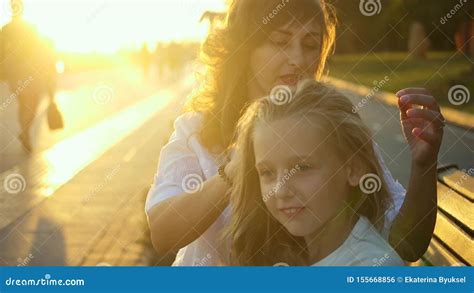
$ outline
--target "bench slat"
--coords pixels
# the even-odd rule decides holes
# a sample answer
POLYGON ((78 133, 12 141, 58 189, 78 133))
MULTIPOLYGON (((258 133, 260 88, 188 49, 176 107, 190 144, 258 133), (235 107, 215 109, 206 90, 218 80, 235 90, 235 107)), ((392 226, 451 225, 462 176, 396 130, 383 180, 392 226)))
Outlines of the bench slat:
POLYGON ((454 168, 451 168, 444 171, 438 173, 438 179, 446 185, 455 190, 467 198, 471 201, 474 201, 474 177, 470 176, 472 173, 472 169, 469 170, 470 175, 463 172, 454 168))
POLYGON ((447 218, 448 217, 441 212, 438 212, 437 217, 437 221, 435 226, 434 235, 443 243, 447 246, 456 254, 471 266, 474 264, 474 254, 473 243, 468 234, 447 218))
POLYGON ((468 234, 472 235, 474 228, 474 204, 461 195, 452 189, 450 189, 443 184, 438 182, 437 186, 438 194, 438 207, 444 212, 448 214, 462 223, 469 229, 468 234))
MULTIPOLYGON (((425 254, 423 255, 422 260, 430 265, 437 266, 460 266, 465 265, 453 254, 443 246, 443 244, 433 237, 425 254)), ((423 262, 419 262, 420 265, 423 265, 423 262)))

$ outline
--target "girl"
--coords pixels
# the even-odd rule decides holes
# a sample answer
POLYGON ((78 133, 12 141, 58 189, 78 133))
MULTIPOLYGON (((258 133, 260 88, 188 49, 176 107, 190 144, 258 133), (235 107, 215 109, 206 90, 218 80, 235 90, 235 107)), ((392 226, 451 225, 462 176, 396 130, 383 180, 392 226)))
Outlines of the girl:
MULTIPOLYGON (((307 78, 318 80, 323 75, 325 64, 335 38, 334 16, 331 8, 322 0, 283 1, 279 0, 233 0, 230 5, 224 24, 211 31, 201 49, 201 58, 207 69, 203 76, 202 88, 198 90, 189 105, 187 112, 176 119, 174 132, 169 141, 161 150, 160 161, 154 183, 147 196, 146 207, 153 245, 159 254, 178 253, 174 265, 202 264, 204 258, 206 265, 217 265, 222 263, 221 253, 217 248, 217 233, 228 220, 228 196, 229 186, 218 174, 218 169, 227 159, 227 147, 231 144, 237 122, 246 105, 251 101, 267 95, 278 85, 289 86, 293 92, 297 81, 307 78)), ((437 156, 442 136, 442 117, 435 99, 423 89, 408 89, 399 92, 401 119, 405 135, 412 151, 412 169, 408 192, 394 180, 379 154, 378 145, 374 146, 394 207, 386 213, 384 236, 405 260, 415 261, 424 253, 430 241, 436 218, 436 172, 437 156), (422 109, 410 109, 415 104, 426 106, 422 109)), ((232 164, 228 164, 224 170, 230 173, 232 164)))
POLYGON ((231 221, 224 233, 224 238, 229 240, 232 248, 229 263, 233 265, 272 265, 280 263, 291 265, 403 265, 403 261, 380 234, 384 225, 385 213, 392 203, 384 181, 380 165, 375 154, 370 133, 358 115, 352 112, 352 105, 346 97, 327 86, 308 79, 300 84, 296 93, 287 104, 275 103, 274 97, 261 98, 251 105, 238 123, 239 135, 235 146, 236 166, 231 178, 233 185, 230 197, 231 221))

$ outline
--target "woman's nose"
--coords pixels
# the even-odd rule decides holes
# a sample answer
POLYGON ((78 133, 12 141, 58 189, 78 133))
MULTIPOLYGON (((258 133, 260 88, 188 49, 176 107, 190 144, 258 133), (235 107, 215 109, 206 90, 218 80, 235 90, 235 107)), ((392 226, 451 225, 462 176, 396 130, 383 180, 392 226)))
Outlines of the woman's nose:
POLYGON ((301 45, 297 44, 296 44, 289 47, 287 55, 288 57, 288 62, 290 66, 294 66, 300 69, 304 68, 304 62, 303 49, 301 45))

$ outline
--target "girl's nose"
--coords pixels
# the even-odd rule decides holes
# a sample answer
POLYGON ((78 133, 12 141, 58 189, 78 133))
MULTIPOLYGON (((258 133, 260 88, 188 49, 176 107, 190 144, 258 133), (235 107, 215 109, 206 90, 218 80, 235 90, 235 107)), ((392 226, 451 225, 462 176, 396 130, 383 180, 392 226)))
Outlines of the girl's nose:
POLYGON ((275 197, 280 198, 292 197, 293 195, 291 191, 290 180, 290 178, 287 170, 285 169, 284 171, 280 173, 280 176, 278 176, 278 180, 274 188, 275 192, 275 197))

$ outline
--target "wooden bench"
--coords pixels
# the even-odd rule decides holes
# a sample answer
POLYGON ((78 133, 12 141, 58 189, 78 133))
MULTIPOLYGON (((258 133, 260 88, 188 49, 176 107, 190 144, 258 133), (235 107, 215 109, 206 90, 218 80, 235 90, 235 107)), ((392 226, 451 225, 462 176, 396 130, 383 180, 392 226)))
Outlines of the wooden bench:
POLYGON ((419 266, 472 266, 474 263, 474 248, 473 241, 474 219, 474 177, 474 168, 461 171, 454 165, 448 165, 438 168, 438 203, 437 220, 432 240, 426 252, 420 260, 410 265, 419 266))

